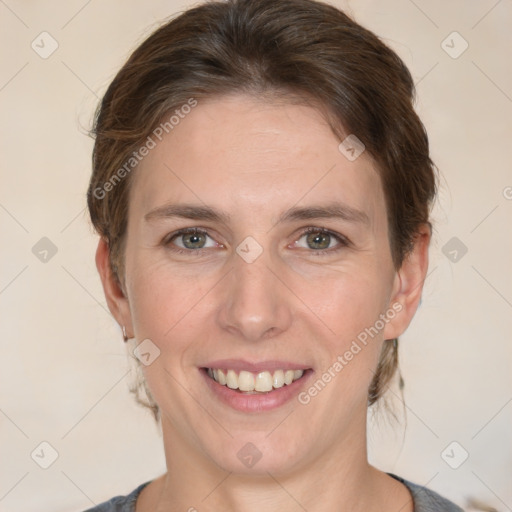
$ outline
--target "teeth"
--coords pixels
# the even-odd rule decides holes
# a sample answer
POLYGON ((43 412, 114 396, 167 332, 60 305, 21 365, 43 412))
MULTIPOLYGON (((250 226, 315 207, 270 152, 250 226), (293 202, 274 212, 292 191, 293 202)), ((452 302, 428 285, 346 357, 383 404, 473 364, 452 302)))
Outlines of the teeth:
POLYGON ((214 372, 214 377, 216 381, 223 385, 226 385, 226 381, 227 382, 225 373, 224 373, 221 369, 217 370, 217 375, 216 377, 214 372))
POLYGON ((255 385, 254 390, 260 392, 270 392, 273 388, 273 376, 267 371, 261 372, 257 374, 255 381, 255 385))
POLYGON ((273 389, 277 389, 290 384, 294 381, 302 377, 304 372, 303 370, 277 370, 273 372, 265 371, 254 374, 248 371, 240 371, 239 374, 230 368, 226 370, 209 368, 207 372, 209 376, 221 385, 225 385, 231 389, 237 389, 243 392, 269 392, 273 389))
POLYGON ((303 371, 301 370, 296 370, 294 371, 293 380, 296 380, 303 376, 303 371))
POLYGON ((242 391, 253 391, 255 388, 255 380, 252 374, 252 373, 245 371, 241 371, 238 377, 238 389, 242 391))
POLYGON ((278 370, 274 372, 273 376, 273 380, 272 384, 274 388, 279 388, 283 386, 285 381, 284 378, 284 371, 282 370, 278 370))
POLYGON ((238 389, 238 377, 236 373, 232 370, 228 370, 227 372, 226 379, 226 384, 229 388, 234 389, 238 389))

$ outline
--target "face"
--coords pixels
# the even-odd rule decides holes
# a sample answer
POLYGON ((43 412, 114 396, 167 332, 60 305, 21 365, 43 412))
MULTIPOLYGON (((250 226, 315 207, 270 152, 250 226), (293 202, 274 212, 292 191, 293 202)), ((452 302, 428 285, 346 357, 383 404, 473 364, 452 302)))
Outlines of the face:
POLYGON ((108 302, 118 321, 146 347, 145 377, 162 413, 163 438, 191 457, 207 460, 231 472, 290 472, 334 453, 364 449, 368 388, 376 368, 383 341, 400 335, 415 311, 426 266, 426 244, 416 251, 398 273, 394 270, 389 242, 385 200, 380 178, 366 152, 351 162, 338 148, 339 142, 317 110, 306 106, 267 103, 245 96, 234 96, 203 100, 148 153, 134 173, 131 188, 125 258, 125 297, 114 291, 103 273, 108 302))

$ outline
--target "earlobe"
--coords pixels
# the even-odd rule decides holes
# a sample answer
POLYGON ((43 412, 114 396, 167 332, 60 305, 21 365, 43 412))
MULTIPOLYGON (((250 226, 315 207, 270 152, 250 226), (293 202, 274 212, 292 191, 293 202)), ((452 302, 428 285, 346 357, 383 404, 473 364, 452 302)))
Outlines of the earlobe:
POLYGON ((101 279, 106 300, 110 311, 120 326, 125 328, 128 336, 133 331, 131 319, 131 315, 128 300, 112 271, 110 263, 110 251, 108 243, 106 239, 101 237, 97 247, 95 261, 101 279))
POLYGON ((412 249, 406 257, 396 275, 390 305, 396 304, 400 305, 399 313, 387 324, 384 333, 384 339, 391 339, 398 338, 406 329, 410 323, 420 303, 422 291, 428 268, 428 252, 431 236, 431 229, 429 224, 422 224, 419 228, 414 240, 414 244, 412 249))

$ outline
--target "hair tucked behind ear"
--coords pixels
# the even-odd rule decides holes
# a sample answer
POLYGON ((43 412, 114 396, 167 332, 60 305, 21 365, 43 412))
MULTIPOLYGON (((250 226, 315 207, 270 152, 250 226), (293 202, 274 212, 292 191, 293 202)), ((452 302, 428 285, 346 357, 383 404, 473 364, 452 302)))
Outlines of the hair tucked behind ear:
POLYGON ((134 374, 129 390, 134 396, 137 403, 150 410, 156 422, 159 422, 160 418, 160 410, 152 395, 142 372, 142 366, 140 362, 133 354, 137 344, 135 337, 128 340, 130 362, 132 365, 132 370, 134 374))
POLYGON ((404 382, 399 367, 398 342, 398 338, 390 340, 385 340, 383 344, 377 368, 373 378, 369 387, 368 398, 368 405, 371 406, 381 399, 390 385, 398 370, 398 386, 401 393, 404 387, 404 382))

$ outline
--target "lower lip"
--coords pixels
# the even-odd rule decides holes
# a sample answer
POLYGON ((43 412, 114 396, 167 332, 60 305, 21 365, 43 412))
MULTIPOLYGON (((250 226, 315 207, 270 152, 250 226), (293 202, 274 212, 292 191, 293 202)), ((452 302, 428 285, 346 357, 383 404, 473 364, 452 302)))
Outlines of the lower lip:
POLYGON ((266 393, 250 394, 241 393, 217 382, 213 378, 209 377, 205 368, 201 368, 200 371, 213 394, 230 407, 241 412, 258 412, 271 410, 281 406, 296 396, 309 378, 313 372, 309 369, 304 371, 303 376, 290 384, 266 393))

